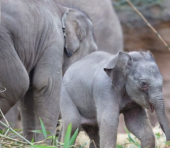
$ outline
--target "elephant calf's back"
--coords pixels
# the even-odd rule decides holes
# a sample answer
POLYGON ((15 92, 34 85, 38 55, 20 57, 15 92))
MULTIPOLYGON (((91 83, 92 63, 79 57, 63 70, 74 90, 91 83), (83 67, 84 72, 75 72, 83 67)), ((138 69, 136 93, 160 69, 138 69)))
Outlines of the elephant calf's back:
POLYGON ((79 111, 81 115, 87 118, 92 118, 95 117, 95 109, 95 105, 93 95, 93 81, 103 65, 106 64, 108 58, 112 55, 104 52, 95 52, 91 54, 82 59, 71 66, 70 67, 66 72, 63 79, 63 86, 67 91, 70 97, 78 108, 79 111), (85 103, 88 107, 84 106, 85 103), (90 115, 90 117, 89 116, 87 117, 86 115, 90 115))

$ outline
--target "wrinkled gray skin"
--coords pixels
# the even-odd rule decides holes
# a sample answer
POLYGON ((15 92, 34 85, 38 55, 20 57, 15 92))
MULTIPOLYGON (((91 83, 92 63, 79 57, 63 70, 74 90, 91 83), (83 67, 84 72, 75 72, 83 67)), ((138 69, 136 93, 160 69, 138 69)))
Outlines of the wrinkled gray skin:
MULTIPOLYGON (((20 128, 19 115, 18 103, 17 103, 11 108, 10 109, 5 116, 6 120, 7 120, 11 127, 16 129, 20 128)), ((0 124, 0 129, 3 129, 7 127, 4 127, 4 126, 0 124)), ((0 120, 5 123, 6 121, 3 119, 0 120)))
MULTIPOLYGON (((115 54, 119 51, 123 51, 123 35, 120 23, 116 14, 112 6, 111 0, 52 0, 54 1, 65 6, 72 6, 81 10, 88 14, 92 21, 94 30, 94 34, 97 45, 99 49, 110 53, 115 54)), ((14 112, 14 110, 11 111, 14 112)))
MULTIPOLYGON (((2 91, 6 87, 6 91, 0 94, 0 107, 4 114, 20 99, 20 106, 23 128, 24 136, 29 140, 33 139, 33 134, 30 130, 41 129, 39 118, 40 117, 45 125, 47 130, 55 135, 57 120, 60 112, 59 103, 59 93, 63 74, 70 65, 84 56, 96 50, 97 47, 93 39, 92 30, 92 24, 85 14, 74 9, 60 6, 52 0, 44 1, 46 0, 1 0, 1 13, 0 36, 0 55, 1 59, 0 76, 0 88, 2 91), (66 39, 64 38, 62 26, 65 26, 66 39)), ((35 142, 44 139, 43 134, 35 134, 35 142)))
POLYGON ((54 0, 60 4, 67 6, 72 6, 76 8, 78 8, 88 14, 88 15, 91 19, 94 27, 94 34, 96 42, 97 45, 99 50, 105 51, 110 53, 115 54, 119 51, 123 51, 123 35, 120 23, 118 18, 112 6, 111 0, 54 0))
MULTIPOLYGON (((155 148, 155 138, 145 109, 149 109, 152 111, 154 106, 161 127, 165 133, 167 142, 170 140, 170 132, 164 110, 164 101, 162 93, 162 84, 163 80, 161 75, 152 55, 148 52, 129 52, 131 53, 120 52, 116 55, 112 55, 104 52, 94 52, 72 65, 67 71, 64 76, 61 91, 61 112, 63 120, 63 134, 64 134, 69 123, 72 123, 73 132, 80 126, 86 131, 90 138, 94 140, 98 147, 103 148, 116 148, 117 131, 119 120, 119 114, 124 113, 125 122, 127 127, 141 142, 142 148, 155 148)), ((95 148, 92 144, 89 148, 95 148)))

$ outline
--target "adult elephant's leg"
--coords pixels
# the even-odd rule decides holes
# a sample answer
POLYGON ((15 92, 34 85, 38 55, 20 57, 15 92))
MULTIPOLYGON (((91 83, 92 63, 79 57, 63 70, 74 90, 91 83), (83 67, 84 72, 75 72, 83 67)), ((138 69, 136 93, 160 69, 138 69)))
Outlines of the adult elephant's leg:
MULTIPOLYGON (((36 129, 39 130, 41 129, 40 119, 40 117, 43 122, 46 128, 46 130, 54 134, 56 133, 56 129, 57 121, 59 117, 60 111, 59 99, 60 93, 60 89, 62 78, 62 60, 63 56, 55 50, 56 48, 57 47, 50 49, 49 49, 44 52, 37 64, 34 70, 33 82, 34 96, 34 101, 35 117, 36 129)), ((44 138, 43 134, 36 134, 35 136, 35 140, 38 141, 44 139, 44 138)))
POLYGON ((138 106, 137 107, 129 110, 124 113, 124 116, 126 125, 130 132, 132 132, 141 142, 141 147, 144 148, 155 148, 155 138, 152 130, 151 125, 148 119, 148 117, 145 110, 142 107, 138 106))
POLYGON ((34 133, 30 131, 32 130, 35 130, 35 117, 34 110, 33 95, 33 89, 31 88, 30 87, 26 94, 20 101, 20 107, 21 117, 23 129, 23 133, 26 138, 30 141, 31 141, 34 136, 34 133))

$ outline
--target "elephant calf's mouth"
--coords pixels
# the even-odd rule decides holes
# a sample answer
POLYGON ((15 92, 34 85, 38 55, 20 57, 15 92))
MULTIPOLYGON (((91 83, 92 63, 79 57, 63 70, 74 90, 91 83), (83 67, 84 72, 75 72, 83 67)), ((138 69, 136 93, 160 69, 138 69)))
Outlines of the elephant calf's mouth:
POLYGON ((154 106, 149 102, 148 101, 150 108, 151 109, 149 109, 152 114, 154 111, 154 106))
POLYGON ((154 107, 147 99, 147 101, 149 105, 150 106, 146 109, 149 109, 152 114, 154 111, 154 107))

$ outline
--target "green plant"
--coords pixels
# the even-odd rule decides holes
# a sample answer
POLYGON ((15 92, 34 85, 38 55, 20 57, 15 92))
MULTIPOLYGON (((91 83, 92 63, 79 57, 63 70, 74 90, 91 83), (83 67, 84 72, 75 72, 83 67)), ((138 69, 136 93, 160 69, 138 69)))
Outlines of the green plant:
POLYGON ((62 144, 58 142, 58 137, 57 137, 54 135, 47 137, 47 134, 51 134, 50 132, 46 131, 46 129, 42 120, 41 119, 40 117, 40 121, 42 130, 33 130, 32 132, 36 133, 43 134, 45 139, 49 139, 47 140, 51 139, 51 145, 55 145, 53 146, 48 146, 38 145, 34 145, 31 147, 38 148, 53 148, 54 146, 56 147, 60 145, 64 146, 64 148, 70 148, 74 143, 77 137, 78 133, 78 128, 75 132, 71 138, 72 125, 70 124, 69 124, 65 134, 64 143, 62 144))
POLYGON ((72 124, 69 124, 67 128, 67 129, 64 140, 64 148, 68 148, 72 146, 74 143, 78 134, 78 128, 70 139, 72 128, 72 124))
POLYGON ((128 140, 131 144, 132 143, 139 148, 141 148, 140 144, 136 141, 135 142, 136 136, 135 139, 133 139, 130 133, 126 127, 125 128, 126 133, 127 131, 128 136, 128 140))
MULTIPOLYGON (((44 140, 39 142, 34 142, 34 136, 31 141, 32 142, 30 142, 23 137, 22 134, 22 130, 20 129, 13 129, 10 127, 8 122, 3 114, 0 109, 0 112, 5 120, 6 123, 2 123, 4 122, 0 121, 0 124, 7 128, 6 129, 0 130, 0 147, 25 147, 30 148, 28 147, 39 148, 58 148, 58 146, 64 146, 64 148, 68 148, 75 147, 73 145, 77 137, 78 133, 78 128, 75 132, 72 137, 70 137, 71 135, 72 125, 70 124, 67 129, 65 136, 64 143, 62 143, 58 141, 58 137, 54 135, 47 131, 43 122, 40 117, 41 128, 43 129, 39 130, 34 130, 31 132, 42 134, 44 135, 44 140), (47 140, 48 144, 51 139, 50 145, 51 143, 51 146, 48 146, 46 143, 47 140), (49 133, 52 136, 48 136, 49 133)), ((83 148, 86 144, 86 143, 81 146, 78 148, 83 148)))

